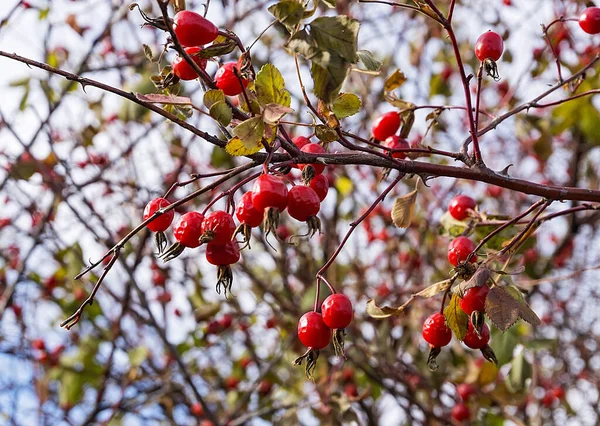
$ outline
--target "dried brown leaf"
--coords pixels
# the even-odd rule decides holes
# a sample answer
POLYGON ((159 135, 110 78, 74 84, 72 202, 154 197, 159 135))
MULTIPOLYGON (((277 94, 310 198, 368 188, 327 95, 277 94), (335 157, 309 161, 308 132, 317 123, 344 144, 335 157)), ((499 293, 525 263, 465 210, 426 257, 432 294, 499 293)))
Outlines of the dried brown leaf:
POLYGON ((393 316, 397 316, 401 315, 404 311, 404 307, 399 307, 397 308, 385 306, 381 307, 378 307, 373 299, 369 299, 367 303, 367 308, 366 310, 367 314, 373 318, 380 319, 387 318, 393 316))
POLYGON ((411 223, 417 198, 418 188, 415 189, 415 190, 403 196, 396 199, 392 208, 391 215, 392 220, 395 226, 402 228, 407 228, 411 223))
POLYGON ((485 312, 487 316, 497 328, 504 332, 510 328, 518 319, 520 315, 520 304, 504 287, 496 286, 490 290, 487 296, 485 304, 485 312))

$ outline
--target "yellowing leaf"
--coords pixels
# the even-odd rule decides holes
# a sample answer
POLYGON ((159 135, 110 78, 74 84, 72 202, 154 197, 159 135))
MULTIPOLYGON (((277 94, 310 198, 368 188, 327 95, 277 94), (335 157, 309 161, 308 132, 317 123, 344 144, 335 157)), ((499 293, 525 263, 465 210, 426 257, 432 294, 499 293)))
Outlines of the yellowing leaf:
POLYGON ((346 196, 352 192, 353 188, 354 188, 353 183, 350 179, 344 176, 339 176, 335 181, 334 185, 337 190, 342 196, 346 196))
POLYGON ((356 95, 352 93, 340 93, 334 100, 332 105, 332 109, 335 115, 340 119, 348 117, 354 115, 359 112, 362 105, 360 98, 356 95))
POLYGON ((225 97, 224 93, 220 90, 215 89, 211 89, 211 90, 206 91, 204 95, 203 102, 206 107, 209 108, 214 104, 221 101, 225 102, 225 97))
POLYGON ((485 386, 496 381, 499 369, 494 363, 490 362, 484 362, 479 371, 479 374, 477 378, 477 383, 481 386, 485 386))
POLYGON ((303 17, 304 13, 304 5, 296 0, 282 0, 268 8, 269 12, 282 24, 291 32, 299 24, 303 17))
POLYGON ((163 94, 145 94, 137 93, 136 96, 137 99, 144 102, 164 104, 165 105, 191 105, 192 103, 190 98, 186 97, 165 95, 163 94))
POLYGON ((403 73, 398 69, 385 80, 384 87, 385 92, 391 92, 400 87, 405 83, 407 79, 403 73))
POLYGON ((260 143, 264 133, 264 123, 261 117, 253 117, 241 123, 233 129, 233 134, 238 137, 243 141, 246 146, 253 146, 260 143))
POLYGON ((266 64, 261 68, 256 77, 255 86, 258 102, 263 106, 271 104, 277 104, 289 108, 291 104, 291 98, 290 94, 285 88, 285 82, 279 70, 273 64, 266 64))
POLYGON ((253 144, 246 144, 238 137, 234 137, 229 141, 225 147, 226 152, 234 156, 241 156, 254 154, 262 149, 262 145, 259 143, 253 144))
POLYGON ((276 125, 283 116, 294 111, 294 110, 288 107, 283 106, 276 103, 270 103, 265 106, 263 113, 263 118, 265 122, 269 124, 276 125))
POLYGON ((460 298, 457 294, 453 294, 449 303, 443 311, 446 321, 446 323, 458 340, 463 340, 467 332, 469 318, 465 312, 460 307, 460 298))
POLYGON ((407 228, 410 224, 412 220, 413 215, 417 197, 418 189, 415 190, 406 195, 403 196, 396 199, 392 208, 391 213, 391 217, 393 222, 396 227, 403 228, 407 228))
POLYGON ((219 101, 211 105, 209 112, 212 118, 218 121, 221 125, 225 126, 229 125, 233 117, 233 113, 230 107, 226 103, 225 101, 219 101))
POLYGON ((317 125, 315 128, 315 134, 318 139, 326 143, 329 143, 338 140, 338 133, 333 129, 324 125, 317 125))
POLYGON ((387 306, 379 307, 376 305, 374 299, 368 300, 366 310, 367 314, 373 318, 380 319, 388 318, 388 317, 401 315, 405 309, 402 307, 396 308, 387 306))

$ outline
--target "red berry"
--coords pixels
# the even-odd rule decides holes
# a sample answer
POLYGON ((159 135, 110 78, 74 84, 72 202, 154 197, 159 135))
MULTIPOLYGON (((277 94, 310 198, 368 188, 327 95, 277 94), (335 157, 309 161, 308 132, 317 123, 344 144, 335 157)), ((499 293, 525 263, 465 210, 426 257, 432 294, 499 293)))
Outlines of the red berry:
POLYGON ((474 287, 467 290, 462 298, 459 302, 461 309, 468 315, 475 311, 480 312, 485 312, 485 302, 490 289, 488 285, 484 284, 484 285, 478 287, 474 287))
POLYGON ((480 61, 485 61, 486 59, 490 59, 494 61, 498 61, 503 53, 504 45, 502 38, 500 35, 492 31, 488 31, 480 36, 477 41, 475 45, 475 54, 480 61))
POLYGON ((424 340, 434 347, 442 347, 450 343, 453 334, 446 324, 444 314, 437 312, 427 318, 423 324, 422 333, 424 340))
POLYGON ((351 323, 353 316, 353 307, 348 297, 343 294, 337 293, 329 296, 325 299, 322 305, 322 316, 323 320, 328 327, 334 329, 344 329, 351 323))
MULTIPOLYGON (((392 135, 385 139, 383 145, 391 150, 398 149, 403 149, 410 148, 410 146, 406 140, 396 135, 392 135)), ((406 153, 402 152, 395 152, 391 154, 393 158, 402 159, 406 159, 406 153)))
POLYGON ((217 88, 223 91, 225 95, 231 96, 235 96, 242 93, 244 87, 247 87, 248 83, 247 79, 242 78, 243 87, 240 82, 233 69, 237 69, 239 75, 239 68, 237 62, 230 62, 222 65, 217 71, 215 75, 215 81, 217 88))
POLYGON ((329 345, 331 338, 331 330, 324 322, 321 314, 316 312, 311 311, 304 314, 299 320, 297 333, 300 340, 304 346, 317 350, 322 349, 329 345))
POLYGON ((450 202, 448 206, 448 211, 453 218, 461 221, 465 219, 469 216, 469 210, 473 210, 476 206, 476 203, 474 199, 466 195, 456 195, 450 202))
POLYGON ((276 327, 277 325, 277 319, 274 317, 270 317, 266 322, 265 327, 268 329, 272 329, 276 327))
POLYGON ((267 208, 272 207, 282 211, 287 207, 288 201, 288 191, 284 182, 281 178, 267 174, 263 174, 255 181, 252 192, 252 202, 256 208, 263 210, 267 208))
POLYGON ((354 371, 351 367, 347 367, 342 370, 341 375, 342 380, 346 382, 349 382, 353 381, 354 375, 354 371))
POLYGON ((329 187, 329 179, 325 175, 321 174, 315 176, 310 182, 309 186, 316 192, 320 200, 323 201, 326 197, 328 193, 329 187))
POLYGON ((472 349, 481 349, 487 345, 490 339, 490 334, 489 327, 484 322, 481 332, 481 338, 477 335, 473 326, 469 320, 467 333, 465 336, 463 341, 466 346, 472 349))
MULTIPOLYGON (((174 212, 175 211, 171 210, 159 216, 152 221, 146 226, 153 232, 163 232, 168 229, 172 222, 174 217, 174 212)), ((144 221, 151 217, 155 212, 161 208, 169 207, 170 202, 163 198, 155 198, 148 203, 145 208, 143 217, 144 221)))
POLYGON ((45 344, 44 340, 40 339, 34 339, 31 343, 32 348, 37 350, 41 350, 41 351, 45 350, 45 344))
POLYGON ((472 384, 462 383, 464 384, 459 384, 457 387, 457 392, 463 401, 467 401, 472 395, 476 394, 477 390, 477 388, 472 384))
POLYGON ((178 39, 182 46, 186 47, 201 46, 212 42, 217 38, 219 30, 214 24, 199 14, 188 10, 183 10, 174 15, 174 31, 178 39))
POLYGON ((207 240, 217 245, 223 245, 231 241, 236 228, 234 221, 231 215, 225 211, 217 210, 206 215, 202 223, 202 231, 203 237, 207 237, 207 240))
POLYGON ((470 419, 471 414, 467 405, 463 403, 461 403, 454 406, 451 411, 451 415, 453 419, 459 422, 462 422, 470 419))
POLYGON ((244 356, 246 357, 241 358, 239 362, 241 367, 244 369, 245 369, 252 363, 252 359, 250 357, 244 356))
POLYGON ((231 314, 225 314, 219 321, 219 323, 222 329, 225 330, 231 327, 233 320, 233 318, 231 314))
POLYGON ((290 216, 299 221, 304 222, 309 218, 316 215, 320 209, 320 200, 316 192, 308 186, 300 185, 296 185, 289 190, 288 197, 288 212, 290 216))
POLYGON ((583 31, 589 34, 596 34, 600 33, 600 8, 596 7, 589 7, 582 13, 579 19, 579 24, 583 31))
POLYGON ((344 391, 345 395, 351 398, 354 398, 358 396, 358 391, 357 386, 353 383, 349 383, 344 386, 344 391))
POLYGON ((378 117, 374 122, 372 126, 372 133, 374 138, 380 141, 383 141, 397 132, 399 128, 401 123, 401 117, 397 112, 393 111, 384 114, 378 117))
POLYGON ((160 286, 164 286, 166 282, 166 276, 163 271, 159 270, 153 270, 152 273, 152 280, 154 285, 160 286))
POLYGON ((269 394, 271 391, 273 387, 273 383, 269 380, 267 379, 263 379, 260 383, 258 387, 258 392, 261 396, 265 396, 269 394))
MULTIPOLYGON (((301 151, 312 154, 321 154, 327 152, 321 145, 314 143, 310 143, 305 145, 301 149, 301 151)), ((322 174, 325 168, 325 164, 314 163, 309 165, 313 167, 315 176, 322 174)), ((309 164, 299 164, 298 168, 302 170, 309 164)))
MULTIPOLYGON (((198 78, 198 74, 192 67, 184 58, 180 56, 176 56, 172 63, 172 69, 174 74, 182 80, 193 80, 198 78)), ((205 69, 207 64, 207 60, 196 55, 193 55, 203 50, 199 47, 189 47, 185 49, 186 53, 191 56, 194 61, 201 69, 205 69)))
POLYGON ((190 408, 190 410, 191 414, 197 417, 202 417, 204 414, 204 410, 201 404, 197 402, 196 401, 190 408))
POLYGON ((171 301, 172 297, 170 292, 164 291, 166 292, 161 293, 156 296, 156 300, 161 303, 164 304, 168 303, 171 301))
POLYGON ((239 384, 240 380, 240 379, 234 376, 229 376, 231 377, 226 378, 225 383, 226 388, 230 390, 236 389, 239 384))
POLYGON ((551 408, 552 408, 557 400, 556 396, 554 394, 551 390, 548 390, 544 395, 541 401, 541 404, 546 407, 551 408))
POLYGON ((297 136, 293 138, 292 141, 299 149, 301 149, 306 145, 311 143, 310 139, 304 136, 297 136))
POLYGON ((557 386, 551 389, 552 392, 555 397, 562 400, 563 399, 565 398, 565 391, 561 386, 557 386))
POLYGON ((14 313, 17 318, 21 318, 22 316, 22 308, 20 305, 14 304, 10 306, 11 307, 14 313))
POLYGON ((238 220, 242 223, 247 225, 251 227, 258 227, 262 223, 264 215, 264 210, 255 207, 252 201, 252 192, 246 192, 241 198, 236 207, 235 213, 238 220))
POLYGON ((200 246, 200 238, 202 235, 202 225, 204 217, 201 213, 195 212, 188 212, 180 217, 180 218, 174 227, 174 237, 180 244, 186 247, 193 248, 200 246))
MULTIPOLYGON (((459 262, 464 262, 468 256, 476 247, 472 240, 465 236, 461 236, 454 239, 450 244, 448 248, 448 260, 453 266, 457 266, 459 262)), ((475 253, 471 258, 470 262, 474 264, 477 260, 477 256, 475 253)))
POLYGON ((236 240, 231 240, 223 245, 219 245, 212 242, 208 242, 206 249, 206 258, 209 263, 218 266, 227 266, 239 262, 240 256, 239 246, 236 240))

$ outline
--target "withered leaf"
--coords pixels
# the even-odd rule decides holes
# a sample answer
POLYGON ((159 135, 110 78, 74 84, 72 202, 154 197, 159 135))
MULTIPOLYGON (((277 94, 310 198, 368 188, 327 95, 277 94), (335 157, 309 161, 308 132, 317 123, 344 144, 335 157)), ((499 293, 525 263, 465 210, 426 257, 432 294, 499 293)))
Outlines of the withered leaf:
POLYGON ((452 280, 448 279, 432 284, 424 289, 415 294, 415 296, 425 298, 429 298, 434 296, 438 294, 443 291, 447 290, 452 284, 452 280))
POLYGON ((394 225, 400 228, 407 228, 411 223, 417 198, 418 188, 415 189, 415 190, 403 196, 396 199, 392 208, 391 213, 391 217, 394 225))
POLYGON ((367 308, 366 310, 367 314, 373 318, 380 319, 387 318, 393 316, 398 316, 402 314, 404 310, 404 307, 399 307, 397 308, 385 306, 381 307, 378 307, 373 299, 369 299, 367 303, 367 308))
POLYGON ((487 296, 485 304, 485 313, 495 326, 503 332, 509 329, 518 319, 520 315, 520 304, 504 287, 496 286, 490 290, 487 296))
POLYGON ((487 267, 483 266, 478 268, 470 279, 461 283, 455 287, 454 292, 460 295, 464 295, 467 290, 474 287, 478 287, 484 285, 491 277, 492 273, 487 267))

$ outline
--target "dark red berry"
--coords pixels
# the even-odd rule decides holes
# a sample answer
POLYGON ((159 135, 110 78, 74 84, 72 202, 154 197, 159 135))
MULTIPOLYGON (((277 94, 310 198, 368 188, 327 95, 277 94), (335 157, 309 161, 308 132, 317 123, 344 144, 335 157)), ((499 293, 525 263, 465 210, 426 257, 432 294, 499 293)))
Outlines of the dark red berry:
POLYGON ((344 391, 345 395, 351 398, 354 398, 358 396, 358 391, 357 386, 353 383, 347 383, 344 387, 344 391))
POLYGON ((473 326, 469 320, 467 333, 465 336, 463 341, 466 346, 472 349, 481 349, 487 345, 490 339, 490 331, 488 326, 484 322, 481 332, 481 338, 477 335, 473 326))
POLYGON ((316 215, 320 209, 320 200, 316 192, 308 186, 300 185, 296 185, 289 190, 288 195, 288 204, 287 206, 289 215, 298 221, 305 222, 311 217, 316 215))
MULTIPOLYGON (((174 74, 182 80, 193 80, 199 77, 196 72, 188 62, 184 58, 180 56, 176 56, 172 63, 172 70, 174 74)), ((207 64, 207 60, 198 56, 199 55, 193 55, 203 50, 199 47, 189 47, 185 49, 186 53, 191 56, 194 61, 200 68, 204 70, 207 64)))
POLYGON ((166 276, 164 272, 160 270, 153 270, 152 273, 152 280, 154 285, 160 286, 164 286, 166 282, 166 276))
POLYGON ((218 210, 212 212, 205 216, 202 225, 202 238, 206 240, 206 242, 211 242, 217 245, 223 245, 231 241, 236 228, 234 221, 231 215, 224 211, 218 210))
POLYGON ((485 312, 485 302, 490 289, 488 285, 484 284, 484 285, 478 287, 474 287, 467 290, 462 298, 459 302, 461 309, 468 315, 475 311, 480 312, 485 312))
MULTIPOLYGON (((159 216, 152 221, 146 226, 153 232, 163 232, 168 229, 172 222, 174 217, 174 212, 175 211, 171 210, 159 216)), ((156 211, 162 208, 168 207, 170 204, 170 202, 163 198, 155 198, 148 203, 145 208, 143 217, 144 221, 151 217, 156 211)))
POLYGON ((311 143, 310 139, 304 136, 297 136, 293 138, 292 141, 299 149, 301 149, 306 145, 311 143))
POLYGON ((321 314, 316 312, 311 311, 304 314, 299 320, 297 333, 299 338, 303 345, 312 349, 319 350, 328 346, 331 340, 331 330, 324 322, 321 314))
POLYGON ((34 339, 31 343, 32 348, 38 350, 45 350, 45 344, 44 340, 40 339, 34 339))
POLYGON ((202 417, 204 414, 204 410, 201 404, 197 402, 196 401, 190 408, 190 410, 191 414, 197 417, 202 417))
POLYGON ((463 384, 459 384, 457 387, 457 392, 463 401, 468 401, 469 398, 477 392, 477 388, 472 384, 464 383, 463 384))
MULTIPOLYGON (((393 135, 385 139, 383 146, 384 146, 391 150, 398 149, 403 149, 410 148, 409 143, 405 139, 400 137, 401 136, 393 135)), ((393 158, 402 159, 406 159, 406 153, 402 152, 395 152, 391 154, 393 158)))
POLYGON ((199 14, 188 10, 183 10, 174 15, 174 31, 178 39, 182 46, 186 47, 201 46, 212 42, 217 38, 219 30, 214 24, 199 14))
POLYGON ((444 314, 437 312, 427 318, 423 324, 422 333, 424 340, 434 347, 442 347, 450 343, 453 334, 446 324, 444 314))
MULTIPOLYGON (((468 256, 476 247, 472 240, 465 236, 460 236, 452 240, 448 248, 448 260, 453 266, 457 266, 459 262, 465 262, 468 256)), ((474 264, 477 260, 477 256, 475 253, 471 258, 470 262, 474 264)))
POLYGON ((209 263, 218 266, 227 266, 239 262, 240 256, 239 246, 236 240, 231 240, 223 245, 218 245, 213 242, 209 242, 206 247, 206 258, 209 263))
POLYGON ((600 33, 600 7, 589 7, 582 13, 579 19, 579 24, 583 31, 589 34, 596 34, 600 33))
POLYGON ((471 414, 469 409, 467 405, 463 403, 459 403, 452 408, 451 413, 452 418, 458 422, 463 422, 470 419, 471 414))
MULTIPOLYGON (((301 149, 301 151, 312 154, 321 154, 327 152, 321 145, 314 143, 310 143, 305 145, 301 149)), ((322 174, 325 168, 325 165, 320 163, 309 164, 313 167, 314 175, 318 175, 322 174)), ((298 164, 298 168, 302 170, 308 165, 306 164, 298 164)))
POLYGON ((234 376, 229 376, 231 377, 226 378, 225 383, 225 387, 230 390, 232 390, 236 389, 240 382, 240 379, 234 376))
POLYGON ((181 217, 174 227, 174 237, 182 246, 192 248, 198 247, 200 244, 200 239, 202 235, 202 225, 204 217, 201 213, 195 212, 189 212, 181 216, 181 217))
POLYGON ((240 223, 246 224, 251 227, 258 227, 262 223, 264 214, 264 210, 255 207, 252 201, 252 192, 246 192, 241 198, 236 207, 235 214, 240 223))
POLYGON ((321 174, 315 176, 310 182, 309 186, 316 192, 320 200, 323 201, 326 197, 328 193, 329 187, 329 179, 325 175, 321 174))
POLYGON ((269 394, 271 391, 273 387, 273 383, 269 380, 267 379, 263 379, 260 383, 258 387, 258 392, 261 396, 265 396, 269 394))
POLYGON ((469 210, 473 210, 476 206, 476 203, 474 199, 466 195, 456 195, 450 202, 448 206, 448 211, 453 218, 457 220, 461 221, 465 219, 469 216, 469 210))
POLYGON ((272 207, 282 211, 287 207, 288 201, 288 193, 287 186, 281 178, 273 175, 263 174, 255 181, 252 192, 252 202, 256 208, 263 210, 272 207))
POLYGON ((488 31, 480 36, 477 41, 475 45, 475 54, 480 61, 485 61, 486 59, 490 59, 494 61, 498 61, 502 55, 504 47, 504 44, 501 36, 493 31, 488 31))
POLYGON ((353 316, 353 307, 348 297, 341 293, 337 293, 329 296, 325 299, 322 305, 322 314, 323 320, 328 327, 334 329, 344 329, 351 323, 353 316))
POLYGON ((239 72, 239 68, 237 62, 230 62, 222 65, 217 71, 215 75, 215 81, 217 88, 223 91, 225 95, 231 96, 235 96, 243 92, 243 88, 248 86, 248 79, 242 78, 243 87, 234 71, 234 67, 239 72))
POLYGON ((374 122, 372 126, 372 133, 374 138, 380 141, 383 141, 397 132, 399 128, 401 123, 401 117, 397 112, 393 111, 384 114, 378 117, 374 122))

